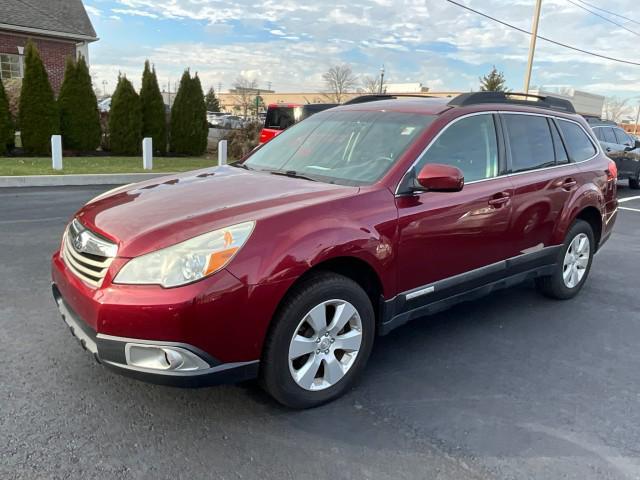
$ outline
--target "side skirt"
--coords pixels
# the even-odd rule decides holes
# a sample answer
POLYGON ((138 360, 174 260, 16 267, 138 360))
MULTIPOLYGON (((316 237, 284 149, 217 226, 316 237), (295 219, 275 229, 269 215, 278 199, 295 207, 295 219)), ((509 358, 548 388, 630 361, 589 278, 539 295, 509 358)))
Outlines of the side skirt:
POLYGON ((384 335, 412 320, 442 311, 462 302, 475 300, 498 290, 510 287, 531 279, 552 274, 556 265, 558 255, 562 246, 545 247, 537 252, 525 254, 452 277, 402 293, 389 300, 381 299, 378 335, 384 335))

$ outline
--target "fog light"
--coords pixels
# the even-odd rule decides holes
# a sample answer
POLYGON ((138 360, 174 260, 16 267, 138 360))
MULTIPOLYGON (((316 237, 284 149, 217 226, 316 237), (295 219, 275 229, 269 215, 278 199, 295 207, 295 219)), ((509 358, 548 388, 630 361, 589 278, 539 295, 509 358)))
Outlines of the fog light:
POLYGON ((190 371, 209 368, 209 365, 197 355, 190 351, 180 347, 127 343, 125 346, 125 356, 128 365, 149 369, 177 371, 190 371))

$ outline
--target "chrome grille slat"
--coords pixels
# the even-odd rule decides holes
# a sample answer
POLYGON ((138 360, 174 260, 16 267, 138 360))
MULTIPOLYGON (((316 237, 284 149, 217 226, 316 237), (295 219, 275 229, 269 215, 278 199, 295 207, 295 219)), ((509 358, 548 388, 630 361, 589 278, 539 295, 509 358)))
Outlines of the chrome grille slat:
POLYGON ((83 263, 91 266, 100 268, 101 269, 109 266, 112 259, 107 258, 105 261, 99 262, 89 258, 86 256, 79 253, 73 248, 67 235, 65 238, 65 244, 68 249, 70 254, 77 260, 83 263))
MULTIPOLYGON (((114 258, 112 257, 102 257, 98 255, 86 253, 75 248, 71 236, 79 234, 78 227, 78 223, 72 228, 71 223, 65 232, 62 244, 61 256, 65 264, 74 275, 90 286, 96 288, 100 287, 114 258)), ((84 231, 83 235, 90 235, 95 236, 92 232, 80 226, 84 231)), ((103 245, 107 243, 104 239, 100 239, 103 245)), ((114 247, 114 257, 115 255, 115 245, 114 247)))

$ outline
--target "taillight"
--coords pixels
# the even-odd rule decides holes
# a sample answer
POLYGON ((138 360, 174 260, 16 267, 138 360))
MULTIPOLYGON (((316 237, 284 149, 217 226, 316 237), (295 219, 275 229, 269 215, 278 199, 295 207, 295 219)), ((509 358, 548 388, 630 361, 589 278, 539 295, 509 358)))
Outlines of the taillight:
POLYGON ((618 176, 618 170, 617 166, 613 160, 609 160, 609 162, 608 167, 606 171, 607 175, 609 181, 616 181, 618 176))

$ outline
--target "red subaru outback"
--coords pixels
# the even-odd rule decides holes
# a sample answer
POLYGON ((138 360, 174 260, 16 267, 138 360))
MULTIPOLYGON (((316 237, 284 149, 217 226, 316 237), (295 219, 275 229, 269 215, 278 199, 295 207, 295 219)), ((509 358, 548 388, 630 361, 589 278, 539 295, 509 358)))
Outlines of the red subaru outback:
POLYGON ((615 164, 604 155, 589 127, 568 102, 547 97, 528 97, 491 93, 469 93, 450 100, 377 96, 317 114, 290 128, 237 164, 192 172, 119 188, 93 199, 74 216, 52 261, 53 293, 66 324, 98 361, 121 373, 164 385, 195 386, 257 378, 278 401, 293 407, 312 407, 342 395, 363 371, 376 337, 415 319, 531 278, 544 295, 565 300, 577 295, 587 279, 594 255, 611 234, 617 212, 615 164))

